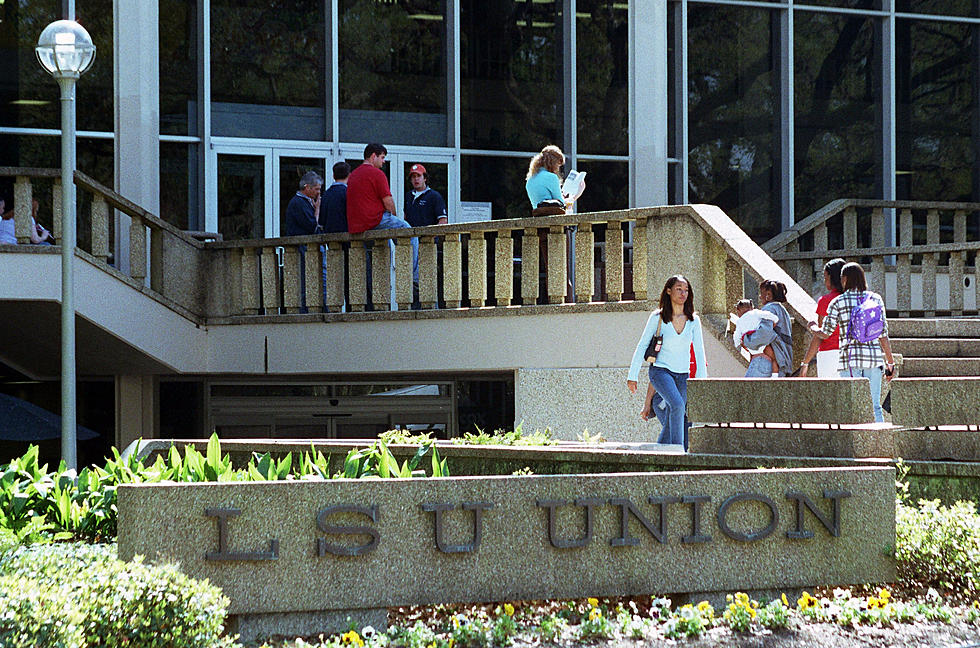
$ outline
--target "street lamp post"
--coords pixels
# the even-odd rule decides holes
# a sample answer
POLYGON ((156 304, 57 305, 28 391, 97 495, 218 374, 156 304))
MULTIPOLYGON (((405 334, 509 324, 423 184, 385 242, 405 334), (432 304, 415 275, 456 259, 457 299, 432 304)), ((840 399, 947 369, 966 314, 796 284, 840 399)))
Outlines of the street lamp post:
POLYGON ((74 20, 58 20, 47 26, 40 35, 36 49, 37 58, 42 67, 57 80, 61 91, 62 141, 61 177, 62 191, 62 234, 61 241, 62 289, 61 322, 62 331, 61 362, 62 458, 68 469, 77 469, 76 425, 75 318, 73 292, 73 260, 76 241, 75 189, 73 179, 76 157, 75 81, 89 69, 95 58, 96 49, 88 32, 74 20))

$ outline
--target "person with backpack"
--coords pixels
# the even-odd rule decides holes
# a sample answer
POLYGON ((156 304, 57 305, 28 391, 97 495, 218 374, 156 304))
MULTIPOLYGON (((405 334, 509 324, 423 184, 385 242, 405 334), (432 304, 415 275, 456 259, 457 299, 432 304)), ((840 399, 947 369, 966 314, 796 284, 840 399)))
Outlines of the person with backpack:
POLYGON ((851 262, 844 265, 841 271, 841 282, 844 292, 830 302, 821 326, 814 322, 809 323, 811 332, 820 339, 827 339, 839 325, 839 353, 837 367, 840 377, 868 377, 875 420, 880 423, 884 420, 881 402, 882 379, 890 381, 894 374, 894 361, 890 345, 884 301, 877 293, 868 290, 864 271, 859 264, 851 262))

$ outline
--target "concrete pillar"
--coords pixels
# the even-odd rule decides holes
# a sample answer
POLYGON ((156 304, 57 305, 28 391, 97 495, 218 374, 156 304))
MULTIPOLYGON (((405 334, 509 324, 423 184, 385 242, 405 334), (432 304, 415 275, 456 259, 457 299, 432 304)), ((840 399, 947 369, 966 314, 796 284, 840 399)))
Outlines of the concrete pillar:
POLYGON ((641 207, 667 204, 667 122, 668 69, 667 64, 667 2, 629 2, 629 92, 630 207, 641 207))
POLYGON ((159 384, 156 376, 122 375, 115 378, 115 446, 121 450, 137 439, 157 438, 159 427, 159 384))
MULTIPOLYGON (((159 123, 159 98, 158 3, 139 0, 115 0, 114 5, 114 75, 115 187, 116 191, 155 215, 160 214, 159 123)), ((129 244, 130 218, 116 211, 115 222, 116 231, 115 250, 116 267, 124 272, 129 272, 129 244)))

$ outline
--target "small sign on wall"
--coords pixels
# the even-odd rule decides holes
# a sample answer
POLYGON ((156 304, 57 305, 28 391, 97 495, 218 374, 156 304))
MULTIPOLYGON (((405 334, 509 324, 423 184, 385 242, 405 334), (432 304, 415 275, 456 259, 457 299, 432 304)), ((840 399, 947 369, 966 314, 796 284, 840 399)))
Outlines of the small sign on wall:
POLYGON ((488 221, 492 219, 492 202, 460 202, 454 222, 459 223, 488 221))

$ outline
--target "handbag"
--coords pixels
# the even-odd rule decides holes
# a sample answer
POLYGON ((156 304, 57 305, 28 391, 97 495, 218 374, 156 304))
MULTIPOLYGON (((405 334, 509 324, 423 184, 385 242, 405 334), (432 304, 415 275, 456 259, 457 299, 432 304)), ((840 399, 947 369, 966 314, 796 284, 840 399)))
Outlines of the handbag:
POLYGON ((566 215, 566 209, 563 201, 556 199, 547 199, 540 202, 532 211, 532 216, 535 217, 561 215, 566 215))
POLYGON ((656 331, 649 344, 644 355, 645 360, 652 365, 656 360, 658 354, 662 347, 663 337, 661 334, 662 316, 658 314, 658 323, 656 331))

